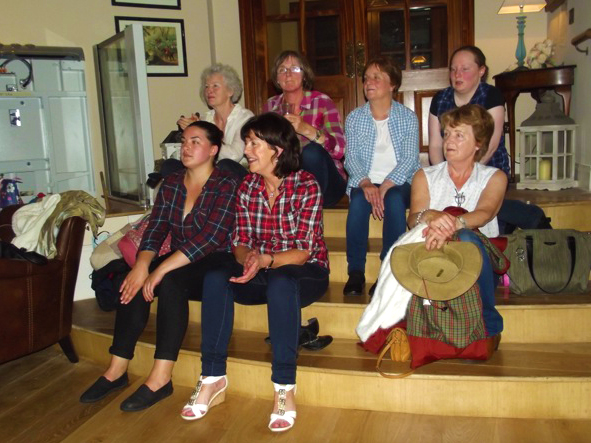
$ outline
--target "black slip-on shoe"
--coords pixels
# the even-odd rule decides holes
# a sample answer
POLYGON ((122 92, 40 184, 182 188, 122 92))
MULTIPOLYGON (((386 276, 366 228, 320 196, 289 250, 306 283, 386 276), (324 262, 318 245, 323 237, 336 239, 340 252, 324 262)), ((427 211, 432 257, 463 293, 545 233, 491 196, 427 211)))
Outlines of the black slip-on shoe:
POLYGON ((125 387, 128 385, 128 375, 127 372, 114 381, 110 381, 103 376, 99 377, 96 382, 85 391, 80 397, 79 401, 83 403, 93 403, 102 399, 112 392, 125 387))
POLYGON ((377 281, 378 283, 377 279, 376 281, 370 288, 368 292, 368 294, 370 298, 373 297, 375 291, 377 286, 377 281))
POLYGON ((363 271, 351 271, 347 282, 344 287, 343 293, 347 296, 352 296, 363 295, 363 290, 365 283, 365 277, 363 271))
POLYGON ((131 412, 143 410, 153 405, 163 399, 169 396, 173 393, 172 379, 169 382, 156 391, 152 391, 147 385, 143 384, 129 397, 121 403, 120 408, 122 411, 131 412))

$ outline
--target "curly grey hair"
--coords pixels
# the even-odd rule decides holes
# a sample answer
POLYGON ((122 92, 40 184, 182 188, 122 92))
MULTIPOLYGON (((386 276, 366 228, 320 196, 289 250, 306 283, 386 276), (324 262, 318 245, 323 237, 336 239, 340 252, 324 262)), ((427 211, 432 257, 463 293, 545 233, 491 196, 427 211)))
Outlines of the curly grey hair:
POLYGON ((230 66, 219 63, 216 63, 207 68, 202 72, 201 77, 200 97, 205 104, 208 104, 205 95, 205 85, 207 81, 207 78, 214 74, 218 73, 222 75, 224 79, 226 87, 233 91, 231 98, 232 103, 237 103, 242 95, 243 89, 242 83, 235 69, 230 66))

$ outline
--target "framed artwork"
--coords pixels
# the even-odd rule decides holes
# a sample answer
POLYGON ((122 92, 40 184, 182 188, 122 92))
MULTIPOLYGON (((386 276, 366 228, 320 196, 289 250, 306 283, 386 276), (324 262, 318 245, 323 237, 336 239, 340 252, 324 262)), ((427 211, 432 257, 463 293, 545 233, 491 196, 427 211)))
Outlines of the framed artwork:
POLYGON ((148 8, 171 9, 181 9, 181 0, 111 0, 111 4, 115 6, 139 7, 148 8))
POLYGON ((143 26, 144 45, 146 60, 147 76, 188 76, 185 44, 184 23, 183 19, 161 19, 137 17, 122 17, 116 16, 115 20, 116 32, 120 32, 128 25, 134 23, 139 23, 143 26))

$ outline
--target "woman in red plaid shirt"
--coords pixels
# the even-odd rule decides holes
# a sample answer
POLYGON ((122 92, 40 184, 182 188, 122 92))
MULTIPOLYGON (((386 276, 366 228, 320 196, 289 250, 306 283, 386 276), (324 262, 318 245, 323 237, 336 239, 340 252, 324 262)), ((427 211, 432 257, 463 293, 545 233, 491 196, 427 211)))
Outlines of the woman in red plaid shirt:
POLYGON ((137 411, 148 407, 173 393, 171 376, 188 323, 188 299, 200 299, 205 270, 226 259, 229 248, 229 233, 234 222, 234 199, 237 182, 233 175, 214 166, 222 142, 223 132, 210 122, 194 122, 183 131, 181 156, 185 168, 166 177, 161 186, 140 246, 136 263, 125 279, 120 289, 121 295, 116 317, 113 341, 110 351, 112 357, 108 370, 79 398, 82 403, 96 402, 112 392, 128 385, 127 367, 134 354, 135 345, 148 320, 151 302, 158 295, 156 348, 153 368, 144 384, 120 405, 123 411, 137 411), (155 258, 169 232, 171 236, 171 253, 155 258))
POLYGON ((266 113, 251 119, 243 126, 241 134, 246 143, 245 152, 251 172, 240 185, 237 195, 236 224, 232 239, 233 253, 227 264, 206 273, 202 305, 202 373, 196 390, 182 412, 183 419, 201 419, 211 407, 223 401, 228 382, 226 375, 227 348, 232 333, 234 309, 233 302, 250 305, 267 304, 269 328, 273 352, 272 375, 275 391, 275 401, 269 427, 274 432, 284 431, 292 427, 296 419, 295 404, 296 360, 297 356, 301 309, 318 300, 328 288, 328 253, 323 236, 322 211, 322 197, 319 185, 310 173, 300 169, 301 148, 292 125, 284 118, 274 113, 266 113))

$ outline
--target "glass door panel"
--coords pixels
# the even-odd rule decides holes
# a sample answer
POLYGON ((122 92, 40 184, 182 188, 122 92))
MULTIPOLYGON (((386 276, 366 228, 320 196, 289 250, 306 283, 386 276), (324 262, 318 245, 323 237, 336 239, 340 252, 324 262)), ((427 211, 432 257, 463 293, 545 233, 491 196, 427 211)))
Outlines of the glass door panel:
POLYGON ((338 75, 342 73, 344 69, 343 62, 343 54, 341 48, 343 48, 342 33, 342 17, 341 2, 338 0, 327 0, 323 1, 315 0, 305 0, 304 4, 305 10, 305 51, 314 71, 316 75, 321 76, 338 75))
POLYGON ((410 9, 410 61, 411 69, 424 69, 441 68, 447 66, 447 8, 444 6, 421 8, 414 8, 410 9))
POLYGON ((147 173, 153 170, 154 165, 144 49, 141 25, 135 24, 96 46, 100 101, 106 175, 109 197, 143 205, 149 205, 149 196, 145 184, 147 173))
POLYGON ((369 37, 372 41, 369 46, 370 48, 370 58, 381 56, 391 56, 403 70, 406 65, 406 60, 405 37, 406 31, 404 10, 392 10, 394 11, 373 12, 369 12, 369 20, 378 23, 378 32, 369 37))

